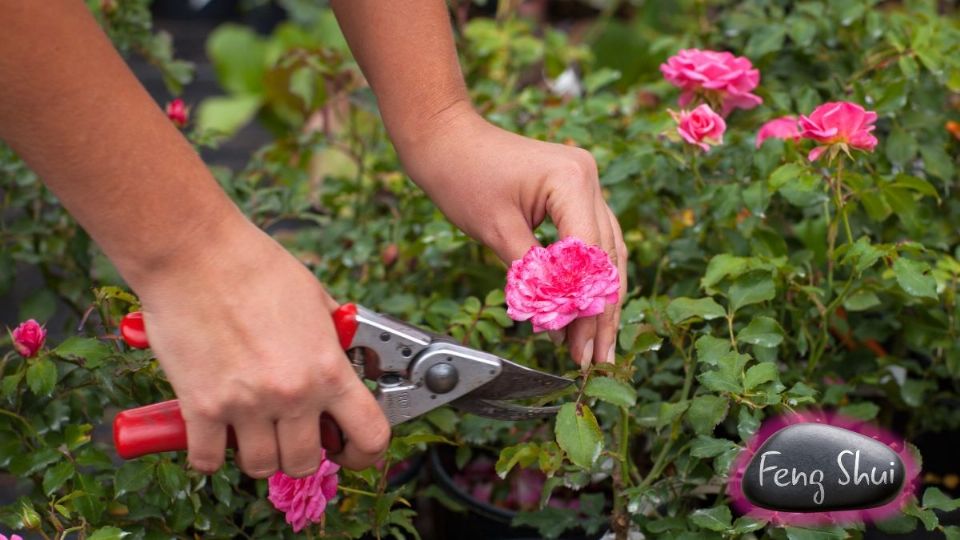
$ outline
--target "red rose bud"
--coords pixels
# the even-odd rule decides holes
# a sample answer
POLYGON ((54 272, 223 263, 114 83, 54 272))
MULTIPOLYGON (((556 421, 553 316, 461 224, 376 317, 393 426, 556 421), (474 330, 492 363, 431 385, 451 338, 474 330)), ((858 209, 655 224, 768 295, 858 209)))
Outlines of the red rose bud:
POLYGON ((391 243, 384 248, 381 253, 381 259, 383 264, 388 267, 394 264, 398 256, 398 245, 391 243))
POLYGON ((16 328, 11 333, 14 348, 22 357, 29 358, 35 356, 43 346, 46 336, 46 330, 36 321, 31 319, 22 323, 16 328))
POLYGON ((165 110, 167 117, 179 128, 183 128, 187 123, 189 119, 189 109, 185 104, 182 99, 177 98, 167 104, 165 110))

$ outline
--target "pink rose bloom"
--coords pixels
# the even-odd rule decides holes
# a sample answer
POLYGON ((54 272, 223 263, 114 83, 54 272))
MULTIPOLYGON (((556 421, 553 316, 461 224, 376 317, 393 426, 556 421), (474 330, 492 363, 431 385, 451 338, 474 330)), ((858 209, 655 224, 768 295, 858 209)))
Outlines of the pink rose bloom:
POLYGON ((507 275, 506 296, 509 316, 518 321, 532 320, 534 332, 546 330, 559 330, 577 318, 597 315, 603 312, 606 304, 614 304, 619 301, 619 274, 606 252, 596 246, 589 246, 572 236, 545 247, 534 246, 520 259, 513 261, 507 275))
POLYGON ((181 98, 177 98, 168 103, 165 108, 166 115, 178 128, 182 128, 187 124, 189 116, 189 109, 181 98))
POLYGON ((20 535, 14 534, 13 534, 8 538, 6 535, 0 534, 0 540, 23 540, 23 539, 20 535))
POLYGON ((801 116, 799 122, 802 137, 816 141, 821 144, 809 152, 808 158, 811 162, 817 160, 825 150, 834 145, 840 145, 840 148, 849 153, 849 147, 872 152, 878 141, 871 133, 875 128, 874 124, 877 118, 877 114, 851 102, 830 102, 819 106, 808 116, 801 116))
POLYGON ((693 49, 684 49, 668 59, 666 63, 660 65, 660 69, 667 81, 682 90, 679 105, 684 108, 698 95, 718 98, 722 104, 722 111, 724 116, 728 115, 734 108, 751 109, 762 103, 762 98, 750 92, 757 87, 760 77, 759 71, 753 68, 751 61, 744 57, 737 57, 728 52, 693 49))
POLYGON ((11 332, 14 349, 25 358, 29 358, 35 356, 42 347, 46 337, 47 331, 36 321, 31 319, 22 323, 11 332))
POLYGON ((276 509, 286 513, 286 522, 292 526, 294 532, 299 532, 310 523, 320 523, 328 502, 335 496, 337 490, 339 465, 327 460, 324 451, 321 455, 321 462, 319 468, 313 475, 303 478, 292 478, 279 471, 268 479, 269 494, 268 499, 276 509))
POLYGON ((800 137, 800 132, 797 118, 794 116, 785 116, 767 122, 760 127, 756 137, 756 148, 759 149, 767 138, 773 138, 797 141, 800 137))
POLYGON ((691 111, 681 111, 677 113, 670 111, 677 123, 677 130, 683 139, 690 144, 699 146, 704 151, 708 151, 712 145, 722 144, 726 125, 724 119, 713 111, 708 105, 703 104, 691 111))

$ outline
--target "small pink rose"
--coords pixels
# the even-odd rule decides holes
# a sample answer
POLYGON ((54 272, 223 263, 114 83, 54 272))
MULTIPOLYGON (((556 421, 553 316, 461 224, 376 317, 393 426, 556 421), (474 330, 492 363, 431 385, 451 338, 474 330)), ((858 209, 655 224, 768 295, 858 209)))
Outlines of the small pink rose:
POLYGON ((797 141, 800 137, 800 133, 798 121, 795 116, 784 116, 767 122, 762 125, 759 130, 756 137, 756 148, 760 148, 765 140, 769 138, 773 138, 797 141))
POLYGON ((327 460, 323 451, 319 469, 312 475, 302 478, 293 478, 281 472, 276 473, 268 479, 268 499, 276 509, 286 514, 286 522, 292 526, 294 532, 298 532, 311 523, 320 523, 328 503, 335 495, 337 490, 339 465, 327 460))
POLYGON ((177 98, 166 104, 165 110, 166 114, 171 121, 179 128, 186 126, 189 118, 189 109, 181 98, 177 98))
POLYGON ((14 348, 22 357, 29 358, 35 356, 39 350, 43 347, 47 333, 44 327, 40 325, 37 321, 31 319, 22 323, 14 329, 11 333, 14 348))
POLYGON ((709 102, 722 104, 722 114, 726 117, 734 108, 751 109, 762 103, 762 99, 751 91, 757 87, 760 77, 759 71, 753 67, 750 59, 735 56, 729 52, 693 49, 684 49, 668 59, 666 63, 660 65, 660 69, 667 81, 682 90, 679 105, 684 108, 698 96, 704 97, 709 102))
POLYGON ((830 102, 819 106, 808 116, 801 116, 799 122, 801 137, 813 140, 821 144, 809 152, 808 159, 815 162, 828 148, 835 146, 848 153, 850 148, 872 152, 878 141, 871 133, 875 128, 874 124, 877 118, 877 114, 851 102, 830 102))
POLYGON ((722 144, 726 125, 724 119, 713 111, 708 105, 702 104, 693 110, 676 112, 670 111, 677 123, 677 131, 687 143, 698 146, 704 151, 708 151, 711 146, 722 144))
POLYGON ((607 304, 614 304, 619 301, 619 273, 607 253, 597 246, 589 246, 576 237, 568 237, 545 248, 537 246, 533 247, 520 259, 513 261, 507 275, 506 298, 509 316, 518 321, 532 320, 534 332, 546 330, 559 330, 577 318, 597 315, 603 312, 607 304))
POLYGON ((6 535, 0 534, 0 540, 24 540, 23 539, 20 535, 14 534, 10 534, 12 535, 8 538, 6 535))

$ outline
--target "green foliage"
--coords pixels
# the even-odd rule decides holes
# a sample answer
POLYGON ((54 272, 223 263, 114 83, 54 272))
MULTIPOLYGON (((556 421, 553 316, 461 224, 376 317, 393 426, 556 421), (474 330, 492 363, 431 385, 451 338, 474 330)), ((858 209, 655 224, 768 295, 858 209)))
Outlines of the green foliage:
MULTIPOLYGON (((436 444, 453 445, 461 467, 482 449, 500 451, 495 472, 503 477, 527 467, 546 474, 539 510, 521 512, 514 523, 535 526, 548 538, 573 528, 639 530, 649 538, 762 538, 799 540, 859 537, 861 528, 781 528, 732 514, 721 490, 735 456, 768 416, 816 404, 894 428, 908 437, 960 428, 955 401, 960 364, 957 162, 960 146, 943 125, 960 117, 960 31, 955 13, 938 13, 934 2, 817 1, 633 2, 630 19, 597 18, 582 44, 565 32, 516 17, 469 20, 457 29, 463 65, 476 105, 493 122, 531 137, 583 146, 596 156, 606 197, 620 220, 628 247, 630 294, 624 305, 617 363, 592 368, 576 395, 566 396, 556 422, 501 423, 443 409, 397 428, 388 456, 393 464, 436 444), (761 71, 762 107, 730 114, 725 144, 695 156, 665 138, 677 94, 661 78, 656 66, 677 49, 695 46, 746 54, 761 71), (878 113, 878 149, 833 163, 807 161, 805 144, 771 140, 756 150, 753 137, 761 122, 786 114, 806 114, 823 101, 855 100, 878 113), (580 97, 556 97, 544 83, 574 65, 583 77, 580 97), (546 506, 562 490, 574 491, 582 511, 546 506)), ((299 257, 341 299, 354 301, 545 371, 561 373, 573 368, 566 351, 507 317, 503 296, 504 268, 494 255, 459 233, 401 173, 370 96, 328 10, 288 0, 295 18, 264 37, 243 26, 224 25, 211 35, 207 47, 224 93, 199 104, 195 143, 226 136, 256 118, 276 136, 240 170, 214 169, 221 184, 247 215, 299 257)), ((0 150, 3 196, 0 200, 0 294, 17 288, 19 315, 50 321, 52 341, 37 358, 22 360, 5 342, 0 367, 0 469, 22 478, 23 497, 0 510, 3 526, 59 535, 70 529, 89 538, 292 537, 292 532, 264 498, 266 484, 243 477, 230 463, 209 478, 186 469, 183 453, 152 456, 114 466, 108 442, 95 435, 110 411, 173 397, 150 351, 127 350, 115 339, 117 320, 137 305, 105 258, 10 149, 0 150), (38 287, 15 282, 19 268, 37 270, 44 280, 38 287)), ((427 486, 385 487, 377 470, 342 473, 342 490, 327 512, 325 530, 330 536, 416 538, 408 501, 427 486)), ((189 80, 189 65, 174 60, 168 37, 151 32, 146 0, 88 2, 121 50, 147 56, 175 91, 189 80)), ((957 527, 942 527, 935 512, 955 509, 958 502, 933 487, 882 528, 907 532, 919 526, 960 539, 957 527)), ((556 238, 549 222, 537 234, 546 243, 556 238)))

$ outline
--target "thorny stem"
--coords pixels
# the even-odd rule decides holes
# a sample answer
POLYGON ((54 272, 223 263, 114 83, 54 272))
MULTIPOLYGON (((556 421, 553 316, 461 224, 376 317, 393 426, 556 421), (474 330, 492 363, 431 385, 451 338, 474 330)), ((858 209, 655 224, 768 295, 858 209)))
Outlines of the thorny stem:
POLYGON ((833 187, 835 203, 837 206, 837 213, 841 216, 844 223, 846 235, 847 235, 848 243, 852 244, 854 240, 848 218, 848 213, 845 204, 842 188, 843 184, 842 180, 844 160, 841 158, 838 162, 836 174, 831 183, 833 187))
MULTIPOLYGON (((654 481, 658 478, 665 466, 666 459, 679 433, 682 415, 681 418, 676 419, 672 422, 670 435, 654 462, 649 473, 638 486, 638 491, 642 491, 651 486, 654 481)), ((677 348, 684 357, 685 376, 684 383, 681 394, 681 401, 685 401, 689 399, 689 395, 692 385, 695 368, 693 364, 691 355, 683 346, 681 342, 677 348)))
POLYGON ((816 349, 815 349, 807 366, 807 375, 810 376, 815 370, 820 359, 825 351, 827 343, 829 340, 829 320, 830 316, 840 305, 846 297, 852 287, 854 280, 850 279, 839 293, 826 307, 822 312, 821 331, 821 336, 816 349))
POLYGON ((695 186, 697 194, 701 193, 705 184, 700 171, 698 156, 699 148, 693 148, 690 150, 691 160, 691 167, 695 180, 695 186))
POLYGON ((729 336, 731 345, 735 352, 739 353, 738 347, 735 336, 733 323, 734 321, 734 313, 730 312, 726 317, 728 329, 729 336))
POLYGON ((626 511, 626 501, 623 495, 624 491, 631 483, 629 458, 628 454, 629 434, 629 413, 625 407, 620 407, 619 423, 620 431, 618 439, 618 459, 613 472, 613 484, 614 506, 611 523, 617 540, 626 540, 629 532, 630 519, 626 511))

